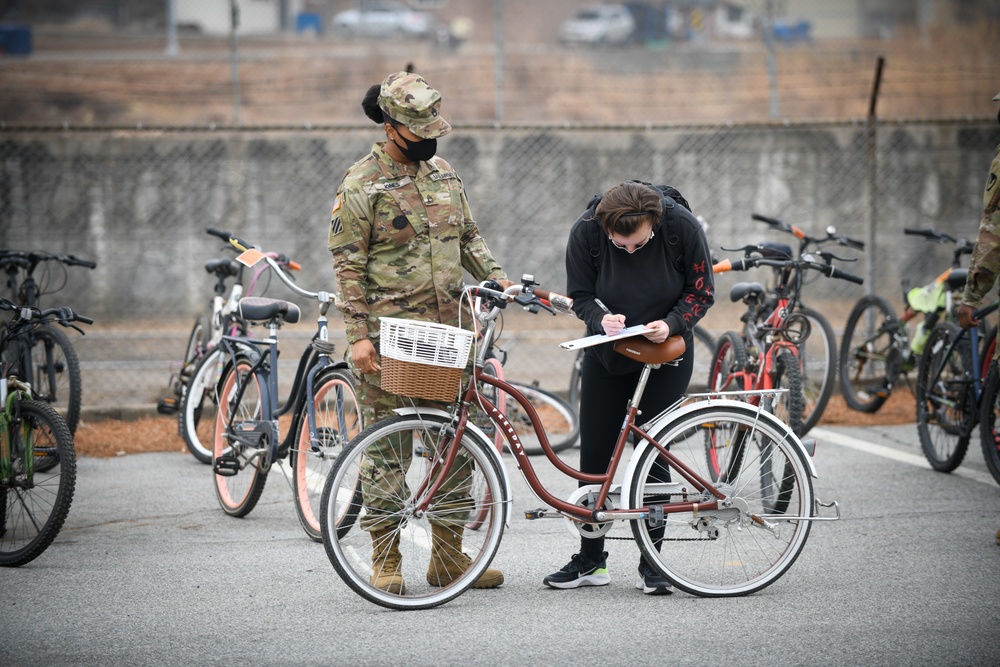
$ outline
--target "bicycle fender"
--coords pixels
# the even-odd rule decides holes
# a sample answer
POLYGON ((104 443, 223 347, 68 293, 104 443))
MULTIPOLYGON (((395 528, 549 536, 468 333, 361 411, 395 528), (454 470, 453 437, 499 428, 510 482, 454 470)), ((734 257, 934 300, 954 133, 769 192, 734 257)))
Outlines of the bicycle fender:
MULTIPOLYGON (((786 434, 787 438, 801 454, 809 475, 813 478, 818 477, 814 464, 801 441, 786 424, 768 412, 758 411, 757 407, 743 402, 730 399, 709 399, 705 401, 690 403, 678 409, 668 412, 653 420, 645 429, 651 436, 675 420, 679 420, 690 413, 710 405, 735 409, 758 416, 761 421, 766 421, 786 434)), ((622 491, 621 498, 623 509, 631 509, 628 490, 632 488, 632 482, 642 454, 653 445, 643 439, 635 448, 626 468, 621 486, 622 491)))
MULTIPOLYGON (((511 482, 502 458, 496 449, 491 438, 487 437, 485 433, 477 426, 469 421, 466 425, 466 433, 470 433, 476 438, 483 449, 487 451, 496 464, 499 475, 503 484, 508 506, 512 504, 513 496, 511 482)), ((452 416, 450 412, 436 408, 424 407, 403 407, 392 410, 396 415, 431 415, 440 417, 450 420, 452 416)), ((506 528, 510 528, 510 512, 507 512, 506 528)))

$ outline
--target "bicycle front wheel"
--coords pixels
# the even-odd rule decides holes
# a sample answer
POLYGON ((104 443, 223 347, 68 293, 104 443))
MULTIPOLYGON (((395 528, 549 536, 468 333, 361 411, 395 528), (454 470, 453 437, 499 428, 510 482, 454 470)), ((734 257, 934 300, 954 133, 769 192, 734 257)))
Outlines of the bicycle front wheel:
POLYGON ((784 426, 750 406, 711 405, 691 411, 651 435, 693 473, 706 480, 710 477, 703 452, 703 438, 710 437, 725 444, 727 475, 714 485, 732 501, 729 506, 695 512, 669 512, 669 504, 708 500, 708 492, 693 497, 689 485, 676 474, 672 475, 682 483, 673 487, 658 470, 667 464, 654 447, 644 449, 629 490, 631 507, 664 506, 663 522, 640 520, 631 523, 634 536, 647 561, 679 589, 698 596, 719 597, 746 595, 760 590, 776 581, 791 567, 805 545, 810 528, 814 502, 812 483, 801 451, 784 426), (765 464, 772 470, 785 470, 781 484, 789 490, 785 511, 777 512, 767 506, 762 475, 765 464))
POLYGON ((916 390, 917 428, 924 454, 934 469, 943 472, 950 472, 958 467, 966 454, 974 419, 978 417, 971 381, 971 345, 967 336, 963 336, 953 348, 952 343, 960 334, 960 328, 954 322, 944 321, 935 325, 928 338, 919 366, 916 390))
POLYGON ((998 430, 998 423, 1000 415, 1000 371, 996 362, 991 362, 989 372, 985 384, 981 400, 980 435, 985 462, 994 479, 1000 484, 1000 430, 998 430))
MULTIPOLYGON (((513 381, 507 381, 512 385, 524 396, 536 411, 554 452, 559 452, 573 446, 579 438, 579 415, 575 407, 558 395, 535 386, 513 381)), ((512 397, 508 396, 506 403, 507 407, 506 416, 514 427, 525 451, 529 455, 539 455, 544 453, 540 438, 533 428, 528 411, 512 397)))
POLYGON ((32 377, 32 393, 34 398, 52 405, 63 418, 71 434, 75 433, 79 421, 82 397, 82 380, 78 356, 67 335, 61 329, 49 326, 40 326, 33 334, 33 343, 31 351, 32 377))
POLYGON ((874 295, 866 295, 855 304, 846 323, 839 356, 840 389, 845 401, 852 409, 867 413, 874 413, 880 409, 890 394, 902 362, 902 348, 909 345, 904 325, 897 317, 891 305, 884 298, 874 295))
MULTIPOLYGON (((747 355, 744 343, 737 333, 730 331, 723 334, 718 340, 708 372, 707 387, 710 392, 735 391, 744 390, 747 355)), ((722 455, 724 452, 719 449, 725 446, 725 441, 707 437, 704 440, 706 457, 710 478, 714 481, 718 480, 723 467, 722 455)))
POLYGON ((420 609, 438 606, 460 596, 486 571, 499 546, 507 515, 505 488, 493 454, 488 451, 492 444, 467 431, 461 442, 454 444, 449 418, 419 414, 389 418, 365 429, 340 456, 326 481, 321 504, 322 537, 328 557, 341 578, 353 590, 375 604, 392 609, 420 609), (463 530, 477 506, 471 492, 476 485, 486 488, 494 501, 479 531, 463 530), (426 497, 443 467, 441 457, 457 446, 452 467, 431 499, 426 497), (375 586, 376 569, 384 575, 399 575, 388 591, 375 586), (443 542, 442 534, 457 533, 459 544, 443 542), (354 501, 359 482, 364 495, 359 508, 354 501), (344 515, 349 515, 353 529, 345 529, 344 515))
MULTIPOLYGON (((349 443, 362 429, 362 418, 354 389, 353 379, 349 371, 341 367, 323 370, 314 381, 313 403, 315 407, 316 442, 311 442, 307 410, 305 404, 296 419, 299 436, 290 453, 296 511, 301 525, 309 537, 316 541, 321 541, 320 502, 325 481, 337 458, 349 443)), ((347 503, 341 521, 352 521, 358 512, 347 503)), ((359 485, 356 489, 355 505, 360 503, 361 490, 359 485)))
POLYGON ((808 319, 810 326, 810 335, 797 345, 801 374, 803 401, 804 399, 802 433, 806 433, 819 422, 830 399, 837 379, 837 344, 835 335, 829 322, 821 313, 810 308, 802 307, 798 311, 808 319))
POLYGON ((61 416, 49 404, 39 401, 17 401, 14 420, 0 436, 0 455, 7 470, 0 480, 0 566, 16 567, 29 562, 44 552, 57 536, 68 514, 75 490, 76 460, 73 438, 61 416), (48 465, 37 465, 47 461, 48 465))
POLYGON ((268 438, 261 433, 262 405, 268 398, 267 390, 256 375, 249 372, 253 364, 250 357, 239 356, 223 372, 218 399, 218 407, 215 423, 213 455, 214 486, 219 503, 224 512, 230 516, 242 517, 250 513, 258 502, 267 478, 267 472, 264 468, 268 438))
POLYGON ((204 464, 211 464, 213 456, 213 440, 217 407, 216 389, 225 357, 220 347, 216 348, 204 355, 197 364, 188 382, 182 397, 178 416, 180 433, 188 449, 195 458, 204 464))

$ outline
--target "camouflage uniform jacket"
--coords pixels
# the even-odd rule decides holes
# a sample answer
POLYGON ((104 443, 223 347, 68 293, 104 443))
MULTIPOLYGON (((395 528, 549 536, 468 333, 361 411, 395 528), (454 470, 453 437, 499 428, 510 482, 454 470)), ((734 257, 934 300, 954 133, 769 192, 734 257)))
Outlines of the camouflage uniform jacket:
POLYGON ((984 210, 980 223, 977 238, 970 263, 969 273, 964 293, 963 302, 977 308, 981 306, 992 288, 1000 271, 1000 145, 998 145, 989 170, 984 196, 984 210))
POLYGON ((332 252, 337 280, 338 306, 344 315, 348 344, 364 338, 378 339, 380 317, 398 317, 458 325, 463 267, 478 281, 506 277, 499 264, 495 261, 472 218, 462 182, 447 162, 439 157, 418 164, 415 176, 384 152, 384 141, 374 144, 371 153, 349 168, 338 191, 332 214, 328 246, 332 252))

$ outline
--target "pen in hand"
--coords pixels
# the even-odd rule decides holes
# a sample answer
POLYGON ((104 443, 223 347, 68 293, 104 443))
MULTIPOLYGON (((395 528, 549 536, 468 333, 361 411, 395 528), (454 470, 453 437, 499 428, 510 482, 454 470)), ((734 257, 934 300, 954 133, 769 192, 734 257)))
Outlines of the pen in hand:
POLYGON ((616 335, 624 329, 624 316, 620 315, 614 315, 606 305, 599 299, 595 297, 594 302, 611 318, 609 322, 606 318, 602 318, 602 327, 604 328, 605 334, 611 336, 616 335))

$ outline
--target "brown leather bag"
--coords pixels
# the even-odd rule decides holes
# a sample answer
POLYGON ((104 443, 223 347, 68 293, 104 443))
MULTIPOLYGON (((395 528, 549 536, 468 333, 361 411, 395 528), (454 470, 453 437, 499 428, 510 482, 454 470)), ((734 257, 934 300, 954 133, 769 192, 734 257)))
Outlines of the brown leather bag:
POLYGON ((641 336, 635 336, 617 341, 614 345, 614 350, 620 354, 645 364, 661 364, 673 361, 682 355, 686 350, 686 345, 681 335, 672 335, 661 343, 654 343, 641 336))

